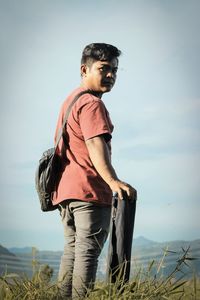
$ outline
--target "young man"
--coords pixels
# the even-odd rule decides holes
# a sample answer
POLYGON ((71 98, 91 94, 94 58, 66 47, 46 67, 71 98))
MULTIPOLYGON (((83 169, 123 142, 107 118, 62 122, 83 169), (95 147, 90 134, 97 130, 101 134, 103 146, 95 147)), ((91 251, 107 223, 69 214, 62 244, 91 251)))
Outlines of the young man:
POLYGON ((63 140, 59 145, 59 149, 61 153, 65 149, 68 160, 57 189, 53 202, 60 205, 60 211, 64 229, 64 233, 66 241, 59 271, 59 282, 62 295, 64 299, 80 297, 84 297, 87 288, 92 288, 95 281, 98 259, 108 234, 109 229, 112 195, 113 192, 117 192, 121 200, 123 191, 127 193, 131 199, 136 192, 135 189, 118 178, 111 163, 111 141, 113 126, 106 108, 101 98, 104 93, 110 92, 115 83, 118 66, 118 58, 121 53, 117 48, 111 45, 103 43, 94 43, 85 47, 82 54, 81 67, 81 86, 72 92, 62 106, 57 126, 56 136, 61 125, 68 106, 73 101, 74 97, 82 91, 90 90, 90 93, 83 94, 74 104, 68 119, 66 131, 68 139, 68 145, 67 150, 63 145, 63 140))

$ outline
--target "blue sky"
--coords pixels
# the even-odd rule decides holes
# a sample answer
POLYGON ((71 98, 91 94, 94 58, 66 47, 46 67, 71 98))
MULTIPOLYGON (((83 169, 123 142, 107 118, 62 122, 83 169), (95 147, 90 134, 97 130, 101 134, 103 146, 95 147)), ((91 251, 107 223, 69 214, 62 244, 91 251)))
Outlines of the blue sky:
POLYGON ((1 166, 0 185, 1 208, 0 217, 1 244, 7 247, 35 246, 41 249, 61 250, 63 246, 62 226, 57 212, 49 213, 41 213, 34 185, 35 168, 42 152, 52 146, 55 127, 60 107, 69 92, 80 84, 79 68, 81 53, 85 45, 94 42, 105 42, 113 44, 120 48, 123 53, 121 57, 117 82, 112 92, 104 95, 103 99, 111 115, 115 128, 113 139, 113 164, 120 178, 136 187, 138 191, 137 211, 134 237, 141 235, 157 241, 180 239, 190 240, 199 238, 200 226, 199 218, 200 204, 199 200, 200 186, 200 141, 199 137, 200 121, 200 74, 199 1, 162 1, 157 0, 123 1, 66 1, 62 0, 54 1, 0 0, 1 64, 1 151, 0 162, 1 166))

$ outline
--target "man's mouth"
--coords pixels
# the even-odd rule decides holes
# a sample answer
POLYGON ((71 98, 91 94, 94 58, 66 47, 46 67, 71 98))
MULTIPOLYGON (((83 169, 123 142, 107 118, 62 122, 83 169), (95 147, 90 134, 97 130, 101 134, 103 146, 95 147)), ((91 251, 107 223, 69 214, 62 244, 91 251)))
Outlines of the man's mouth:
POLYGON ((102 82, 104 86, 105 85, 108 86, 106 85, 111 86, 115 83, 112 81, 104 81, 102 82))

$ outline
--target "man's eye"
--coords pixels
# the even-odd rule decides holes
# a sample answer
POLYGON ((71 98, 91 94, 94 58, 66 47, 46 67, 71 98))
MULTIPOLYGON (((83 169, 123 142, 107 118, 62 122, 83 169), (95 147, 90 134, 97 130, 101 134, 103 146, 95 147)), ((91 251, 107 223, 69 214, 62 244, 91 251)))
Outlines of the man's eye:
POLYGON ((113 72, 111 73, 116 74, 118 70, 118 68, 113 68, 113 69, 109 67, 105 66, 102 67, 98 69, 100 70, 98 71, 103 72, 113 72))

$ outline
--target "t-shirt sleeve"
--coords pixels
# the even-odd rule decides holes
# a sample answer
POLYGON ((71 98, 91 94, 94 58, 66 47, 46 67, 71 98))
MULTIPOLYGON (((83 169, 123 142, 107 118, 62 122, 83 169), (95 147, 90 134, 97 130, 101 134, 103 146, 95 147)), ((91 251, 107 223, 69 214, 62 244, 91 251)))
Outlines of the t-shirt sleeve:
POLYGON ((106 109, 104 105, 101 101, 95 101, 88 103, 83 106, 80 111, 79 118, 80 125, 84 139, 85 140, 87 140, 96 136, 103 135, 104 135, 107 141, 111 139, 112 135, 111 134, 111 128, 110 128, 107 114, 106 109))

